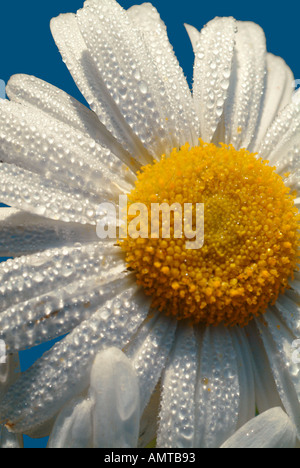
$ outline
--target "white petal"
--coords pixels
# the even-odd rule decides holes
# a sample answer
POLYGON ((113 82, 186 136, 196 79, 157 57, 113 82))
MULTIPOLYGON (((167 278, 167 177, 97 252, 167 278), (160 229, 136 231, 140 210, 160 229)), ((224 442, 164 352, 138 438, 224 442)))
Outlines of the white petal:
POLYGON ((90 390, 89 395, 95 402, 93 410, 93 446, 99 448, 131 448, 137 446, 137 442, 139 430, 140 408, 139 389, 138 378, 128 358, 118 348, 110 348, 99 353, 96 358, 92 367, 90 390))
POLYGON ((82 398, 77 398, 68 403, 62 410, 58 416, 53 427, 48 443, 47 448, 92 448, 92 419, 93 401, 82 398))
POLYGON ((125 448, 136 447, 138 435, 140 414, 138 379, 128 359, 123 352, 116 348, 109 348, 98 353, 92 365, 90 379, 90 386, 86 398, 75 398, 62 409, 54 425, 48 444, 48 448, 125 448))
POLYGON ((60 221, 94 225, 96 224, 96 215, 100 201, 91 195, 83 194, 80 190, 70 187, 65 184, 56 182, 33 173, 25 169, 20 168, 12 164, 5 164, 0 163, 0 198, 2 202, 14 207, 30 213, 60 221))
POLYGON ((239 22, 237 23, 238 29, 236 36, 236 44, 228 97, 225 104, 224 114, 225 134, 225 143, 232 143, 236 149, 243 147, 249 147, 254 139, 258 128, 262 111, 263 100, 263 93, 265 88, 266 72, 266 48, 265 37, 262 29, 256 24, 249 22, 239 22))
POLYGON ((79 325, 63 340, 55 344, 51 350, 46 353, 27 371, 21 377, 10 389, 3 399, 0 410, 0 421, 16 432, 27 432, 36 428, 54 416, 75 394, 79 394, 87 388, 89 380, 89 375, 91 368, 91 359, 102 349, 113 346, 121 349, 124 347, 146 317, 149 309, 149 302, 142 293, 137 293, 137 287, 135 282, 123 292, 117 295, 103 306, 88 320, 79 325))
POLYGON ((232 327, 230 330, 234 347, 236 352, 238 368, 238 375, 240 391, 239 418, 238 416, 237 428, 244 424, 250 419, 255 416, 255 399, 254 382, 253 367, 251 357, 251 351, 247 338, 247 333, 242 329, 238 327, 232 327))
POLYGON ((228 440, 223 444, 221 448, 295 448, 296 440, 296 432, 294 426, 286 414, 282 410, 281 408, 273 408, 256 417, 251 420, 241 428, 228 440))
POLYGON ((196 406, 195 422, 196 428, 195 447, 208 448, 214 448, 218 447, 235 431, 238 422, 240 407, 240 395, 243 390, 239 384, 238 359, 229 330, 224 327, 206 327, 201 342, 200 360, 198 372, 195 398, 196 406))
POLYGON ((118 256, 119 250, 114 247, 112 242, 99 242, 88 245, 76 245, 69 248, 51 249, 25 257, 25 256, 12 260, 8 260, 0 265, 0 290, 2 298, 0 306, 0 311, 6 310, 10 307, 40 296, 68 285, 74 283, 80 284, 94 276, 104 276, 110 269, 114 269, 124 261, 118 256))
POLYGON ((157 440, 157 446, 161 448, 189 448, 194 447, 195 415, 195 403, 194 399, 196 382, 197 360, 197 349, 195 336, 193 327, 185 324, 183 326, 179 325, 173 348, 162 379, 162 390, 161 409, 159 417, 159 426, 157 440))
MULTIPOLYGON (((290 285, 293 289, 298 295, 299 297, 300 293, 300 273, 298 272, 294 272, 294 280, 292 281, 290 281, 290 285)), ((298 199, 299 201, 300 204, 300 199, 298 199)))
POLYGON ((197 113, 200 123, 200 136, 206 143, 211 141, 223 114, 224 104, 227 98, 229 85, 229 79, 231 70, 234 48, 236 26, 234 18, 215 18, 206 25, 200 33, 190 26, 186 25, 187 31, 189 34, 193 45, 195 56, 193 95, 197 113))
POLYGON ((292 72, 283 59, 272 54, 268 53, 266 58, 267 60, 267 74, 266 89, 264 93, 264 97, 263 108, 258 130, 256 139, 253 145, 253 150, 256 151, 266 132, 280 110, 284 108, 290 101, 292 97, 294 81, 294 77, 292 72))
POLYGON ((164 368, 167 360, 174 340, 174 336, 177 324, 176 320, 163 316, 159 311, 148 321, 140 329, 138 334, 132 339, 125 351, 131 361, 139 379, 141 407, 142 412, 147 405, 164 368))
POLYGON ((270 310, 279 317, 280 317, 283 322, 290 330, 295 336, 300 336, 300 318, 299 314, 300 310, 299 303, 299 295, 293 291, 287 289, 284 294, 280 295, 277 300, 275 306, 269 306, 270 310))
POLYGON ((128 168, 115 156, 108 149, 101 146, 92 139, 87 137, 69 126, 32 107, 26 107, 14 102, 2 101, 0 105, 0 153, 2 162, 13 164, 49 179, 61 182, 84 193, 97 195, 103 198, 113 198, 121 191, 126 192, 131 190, 132 185, 125 182, 128 174, 128 168))
POLYGON ((172 121, 172 125, 178 134, 179 146, 189 141, 193 146, 198 144, 197 139, 199 135, 199 125, 197 121, 193 100, 186 79, 172 48, 168 38, 166 27, 155 7, 148 3, 140 5, 135 5, 128 10, 128 14, 135 27, 140 30, 146 47, 151 58, 156 66, 161 82, 161 87, 167 95, 171 112, 168 118, 172 121))
POLYGON ((70 331, 83 321, 89 319, 104 304, 126 286, 126 276, 123 272, 124 266, 120 264, 114 268, 103 269, 101 274, 87 278, 83 281, 70 283, 64 287, 60 287, 48 293, 11 307, 0 314, 0 339, 4 340, 7 348, 10 352, 26 349, 62 335, 70 331))
POLYGON ((262 339, 253 320, 247 325, 246 332, 251 350, 251 356, 255 385, 255 400, 258 411, 261 413, 269 409, 269 408, 282 405, 271 370, 270 366, 262 340, 262 339))
POLYGON ((97 238, 95 226, 71 223, 67 223, 56 221, 21 211, 11 208, 0 208, 0 256, 5 257, 14 257, 53 248, 63 246, 67 247, 79 242, 81 243, 96 242, 97 238))
POLYGON ((255 319, 263 341, 281 400, 287 413, 295 425, 299 436, 300 432, 300 412, 299 397, 300 393, 299 366, 293 359, 293 353, 295 350, 292 345, 295 338, 280 320, 270 311, 264 313, 263 321, 255 319))
POLYGON ((130 154, 123 148, 106 128, 99 120, 96 114, 72 97, 63 91, 48 83, 33 76, 23 75, 14 75, 9 81, 6 88, 6 92, 10 100, 35 108, 72 127, 86 136, 93 139, 102 146, 108 147, 113 153, 130 167, 132 167, 132 162, 130 162, 130 154))
POLYGON ((280 174, 290 173, 289 177, 285 178, 285 184, 295 190, 300 191, 299 173, 300 169, 299 161, 300 141, 299 137, 300 119, 300 94, 298 91, 293 97, 291 103, 282 110, 273 122, 266 134, 258 150, 259 154, 269 161, 270 165, 276 165, 277 171, 280 174))
POLYGON ((78 87, 87 101, 93 111, 95 112, 102 123, 118 140, 128 150, 132 153, 138 153, 138 149, 142 150, 142 145, 138 142, 113 101, 97 69, 89 52, 79 29, 75 14, 69 13, 67 14, 62 14, 57 17, 52 19, 50 25, 52 34, 63 58, 78 87))
MULTIPOLYGON (((20 368, 19 357, 17 353, 15 354, 10 354, 5 356, 5 362, 0 362, 0 402, 9 387, 15 382, 16 382, 20 375, 20 368)), ((21 434, 14 434, 8 431, 4 426, 5 425, 0 425, 0 448, 23 448, 23 440, 21 434)))
POLYGON ((294 95, 291 101, 279 114, 273 122, 259 148, 260 153, 273 164, 279 160, 287 153, 279 154, 283 144, 290 143, 290 138, 296 134, 299 125, 300 111, 300 93, 298 90, 294 95))
POLYGON ((95 139, 99 136, 99 120, 94 113, 78 101, 60 89, 40 79, 29 75, 19 74, 11 77, 6 86, 6 92, 10 100, 42 111, 56 120, 58 120, 95 139))
POLYGON ((148 157, 147 152, 140 141, 133 132, 114 101, 99 71, 91 54, 86 45, 79 28, 76 16, 73 14, 64 14, 52 19, 50 24, 52 34, 64 60, 77 85, 86 99, 91 108, 97 115, 99 119, 124 147, 127 150, 138 159, 145 161, 148 157))

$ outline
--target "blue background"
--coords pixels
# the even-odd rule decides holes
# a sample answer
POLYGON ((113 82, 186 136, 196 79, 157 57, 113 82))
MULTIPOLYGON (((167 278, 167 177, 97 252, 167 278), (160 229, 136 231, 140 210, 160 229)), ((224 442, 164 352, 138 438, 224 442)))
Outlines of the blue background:
MULTIPOLYGON (((50 19, 60 13, 73 12, 82 7, 83 0, 18 0, 13 2, 1 2, 0 13, 0 80, 7 82, 10 76, 17 73, 23 73, 34 75, 51 83, 67 92, 84 103, 84 101, 62 61, 51 35, 49 25, 50 19)), ((216 16, 233 16, 239 20, 250 20, 262 25, 267 38, 268 51, 283 57, 294 73, 295 79, 300 79, 300 65, 298 44, 299 18, 300 7, 294 2, 287 0, 283 3, 265 2, 256 0, 246 1, 222 1, 218 0, 203 2, 192 0, 177 1, 173 0, 153 0, 153 4, 159 11, 168 28, 169 37, 190 84, 192 83, 193 63, 193 52, 186 32, 183 23, 191 24, 199 29, 211 19, 216 16)), ((20 353, 22 371, 27 368, 52 344, 48 344, 20 353)), ((35 440, 25 437, 25 447, 29 448, 46 446, 47 439, 35 440)), ((143 1, 120 0, 119 4, 126 8, 143 1)))

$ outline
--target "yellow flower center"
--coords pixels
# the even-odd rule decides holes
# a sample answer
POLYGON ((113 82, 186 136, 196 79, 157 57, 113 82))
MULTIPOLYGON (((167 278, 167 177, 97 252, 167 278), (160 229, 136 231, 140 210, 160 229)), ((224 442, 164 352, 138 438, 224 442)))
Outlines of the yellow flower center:
POLYGON ((288 279, 292 277, 298 261, 298 231, 299 215, 294 203, 295 196, 284 184, 283 180, 268 163, 244 149, 237 151, 231 146, 222 144, 218 147, 213 144, 205 144, 201 142, 200 146, 191 148, 187 144, 178 150, 174 149, 169 157, 162 156, 160 161, 144 167, 138 172, 136 185, 128 197, 127 229, 130 233, 130 225, 135 219, 129 208, 136 203, 146 205, 149 217, 139 218, 140 237, 128 235, 119 242, 126 255, 127 267, 135 272, 138 284, 142 285, 146 294, 152 296, 152 306, 179 319, 187 319, 194 323, 238 325, 244 326, 255 316, 265 312, 268 304, 275 302, 277 298, 288 286, 288 279), (200 248, 189 248, 183 225, 181 238, 175 231, 175 213, 171 211, 171 224, 169 237, 162 236, 164 223, 160 215, 159 236, 151 236, 151 220, 153 221, 153 206, 164 203, 170 206, 177 202, 182 208, 182 214, 186 206, 193 206, 192 229, 197 225, 196 204, 204 203, 204 245, 200 248))

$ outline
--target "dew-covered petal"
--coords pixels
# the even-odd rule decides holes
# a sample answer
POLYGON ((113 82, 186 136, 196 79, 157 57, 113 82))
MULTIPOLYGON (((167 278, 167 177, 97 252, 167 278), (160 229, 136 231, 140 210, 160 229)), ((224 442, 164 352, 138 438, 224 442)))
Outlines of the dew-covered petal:
POLYGON ((83 55, 89 55, 87 47, 81 34, 78 26, 75 14, 71 13, 61 14, 56 18, 52 19, 50 25, 52 34, 63 59, 79 89, 92 109, 98 116, 101 122, 112 132, 114 131, 114 125, 109 114, 109 107, 108 110, 102 101, 101 94, 101 86, 97 81, 97 74, 93 76, 93 68, 89 69, 82 61, 83 55))
POLYGON ((266 133, 268 128, 271 124, 277 115, 291 100, 294 89, 294 77, 292 72, 283 59, 268 52, 266 57, 267 65, 266 88, 264 93, 262 113, 255 141, 252 145, 254 151, 258 150, 259 145, 266 133))
POLYGON ((147 405, 164 368, 167 360, 174 340, 174 336, 177 324, 176 320, 164 316, 158 312, 148 321, 144 324, 136 335, 130 342, 125 351, 133 366, 138 376, 140 389, 141 411, 143 411, 147 405))
POLYGON ((251 357, 252 352, 247 339, 247 333, 245 330, 238 327, 234 327, 230 330, 234 348, 237 356, 238 376, 240 391, 239 416, 237 423, 237 428, 243 425, 250 419, 255 416, 255 392, 253 368, 253 363, 251 357))
POLYGON ((139 392, 138 379, 130 362, 123 352, 116 348, 108 348, 98 353, 92 365, 89 390, 86 397, 76 397, 63 408, 56 420, 48 442, 48 448, 127 448, 136 447, 137 443, 140 415, 139 392))
POLYGON ((252 419, 242 427, 221 446, 221 448, 295 448, 296 442, 296 434, 295 427, 287 415, 281 408, 275 407, 263 413, 252 419))
POLYGON ((1 356, 2 358, 0 364, 0 401, 1 401, 8 388, 14 383, 15 383, 20 376, 20 366, 18 353, 10 354, 9 355, 6 351, 4 357, 1 351, 1 356))
POLYGON ((111 97, 109 92, 90 54, 80 31, 75 14, 67 13, 52 19, 50 25, 52 34, 62 56, 63 60, 66 64, 78 87, 93 111, 95 112, 101 122, 108 130, 131 154, 136 154, 145 152, 141 143, 134 134, 119 111, 118 107, 111 97))
POLYGON ((290 144, 291 137, 297 137, 297 128, 299 127, 300 111, 300 92, 298 91, 293 94, 291 101, 277 116, 268 130, 259 148, 259 151, 272 165, 278 161, 281 163, 280 168, 282 165, 281 158, 285 159, 286 153, 281 151, 287 146, 285 145, 290 144))
POLYGON ((68 125, 92 139, 102 146, 109 148, 111 152, 132 168, 132 160, 130 160, 130 155, 99 120, 96 114, 78 101, 63 91, 48 83, 33 76, 20 74, 11 77, 6 87, 6 92, 10 100, 14 101, 26 106, 31 106, 68 125))
POLYGON ((0 200, 4 203, 26 212, 56 220, 81 224, 96 225, 96 215, 99 207, 100 199, 93 197, 92 194, 84 194, 80 190, 33 173, 28 170, 20 168, 13 164, 0 163, 0 200))
POLYGON ((1 338, 5 340, 7 348, 11 350, 24 349, 68 332, 82 321, 89 317, 107 300, 122 287, 126 274, 124 274, 124 263, 112 243, 99 243, 85 246, 79 246, 57 250, 50 250, 37 254, 13 260, 9 260, 0 266, 1 290, 2 296, 0 320, 1 324, 1 338))
POLYGON ((262 112, 263 102, 263 97, 266 81, 266 42, 263 30, 256 23, 238 21, 237 24, 238 31, 235 37, 236 41, 232 69, 228 94, 224 109, 225 142, 233 144, 236 149, 250 147, 255 138, 259 125, 262 112))
POLYGON ((79 28, 76 15, 69 13, 67 14, 62 14, 57 17, 52 19, 50 25, 52 34, 61 54, 63 59, 66 64, 78 87, 84 96, 91 108, 97 115, 99 119, 125 149, 142 162, 149 160, 149 156, 146 150, 121 113, 117 104, 114 100, 87 46, 79 28))
POLYGON ((9 352, 13 352, 29 348, 58 337, 69 332, 84 320, 88 320, 99 308, 126 286, 127 283, 123 265, 118 264, 115 268, 105 268, 96 276, 88 277, 83 281, 73 282, 44 294, 9 308, 0 314, 0 338, 4 341, 9 352))
POLYGON ((271 370, 264 346, 260 335, 254 322, 252 321, 247 326, 246 333, 251 351, 250 353, 252 364, 255 387, 255 401, 258 412, 261 413, 273 407, 282 406, 281 402, 271 370))
POLYGON ((59 414, 55 422, 48 441, 47 448, 92 448, 92 419, 93 401, 82 397, 77 397, 70 401, 62 410, 59 414))
POLYGON ((190 37, 193 47, 195 55, 194 74, 193 94, 196 110, 200 123, 200 136, 206 143, 211 141, 223 114, 224 105, 227 98, 233 57, 236 28, 236 23, 234 19, 230 17, 228 18, 216 18, 210 22, 199 32, 192 26, 186 25, 187 31, 190 37))
POLYGON ((8 431, 7 428, 2 425, 0 427, 0 448, 3 449, 12 449, 23 448, 23 442, 22 435, 18 434, 15 434, 8 431))
POLYGON ((195 402, 194 398, 195 394, 197 363, 197 351, 196 340, 193 327, 184 325, 178 327, 174 345, 162 379, 162 388, 161 409, 159 417, 159 426, 157 440, 157 446, 161 448, 189 448, 194 447, 195 413, 195 402))
POLYGON ((6 86, 6 93, 10 100, 16 102, 25 106, 29 106, 45 113, 53 118, 62 122, 85 134, 95 139, 99 138, 100 126, 99 120, 95 114, 85 106, 62 90, 34 76, 19 74, 11 77, 6 86))
POLYGON ((299 192, 300 186, 299 178, 300 170, 300 159, 299 155, 300 149, 300 97, 300 93, 296 92, 293 96, 290 104, 285 107, 278 115, 272 123, 259 147, 258 152, 263 158, 268 160, 271 165, 276 166, 276 169, 279 174, 285 176, 285 184, 299 192))
POLYGON ((127 166, 115 156, 111 152, 108 148, 102 147, 91 138, 43 112, 36 108, 25 106, 15 102, 0 101, 0 157, 2 162, 12 164, 52 180, 65 184, 70 188, 76 188, 79 192, 96 196, 100 199, 112 199, 121 191, 126 192, 132 188, 132 184, 126 180, 129 171, 127 166))
MULTIPOLYGON (((0 344, 0 403, 9 386, 16 382, 20 375, 20 366, 18 353, 12 354, 6 354, 5 343, 4 344, 4 354, 2 354, 2 341, 0 344)), ((0 425, 0 448, 23 448, 23 439, 21 434, 14 434, 8 431, 4 425, 0 425)))
POLYGON ((168 99, 171 112, 167 117, 172 121, 172 125, 178 133, 177 136, 180 145, 188 142, 193 145, 197 144, 197 139, 199 135, 199 126, 190 90, 183 72, 175 55, 172 47, 169 41, 166 27, 155 7, 148 3, 140 5, 135 5, 128 10, 128 14, 135 27, 140 30, 147 50, 157 69, 161 83, 161 89, 165 92, 168 99))
POLYGON ((122 349, 128 342, 148 314, 149 306, 149 301, 136 285, 132 279, 125 290, 114 297, 103 306, 88 320, 83 322, 66 337, 56 344, 27 370, 5 396, 0 406, 0 421, 15 432, 28 432, 36 429, 46 421, 52 418, 74 395, 79 394, 88 387, 91 368, 91 363, 98 352, 102 349, 113 346, 122 349))
POLYGON ((10 307, 40 296, 72 283, 77 284, 83 283, 93 276, 104 277, 108 272, 124 265, 123 260, 119 255, 119 248, 114 246, 113 242, 109 241, 99 242, 86 245, 77 244, 69 248, 65 247, 58 249, 51 249, 38 253, 6 261, 0 264, 0 288, 1 296, 0 313, 10 307))
POLYGON ((243 390, 240 386, 239 381, 239 373, 238 366, 241 362, 236 353, 231 334, 225 327, 206 327, 203 332, 203 336, 199 337, 201 347, 200 351, 195 398, 196 411, 195 414, 195 447, 208 448, 218 448, 236 429, 239 417, 240 405, 240 395, 243 390))
POLYGON ((57 247, 66 247, 71 246, 78 242, 83 243, 96 242, 97 238, 95 226, 72 223, 67 223, 53 220, 11 208, 0 208, 0 256, 5 257, 15 257, 57 247))
POLYGON ((139 430, 140 409, 139 386, 137 375, 129 360, 122 351, 116 348, 110 348, 101 352, 97 355, 92 367, 89 395, 94 402, 93 415, 93 446, 99 448, 131 448, 137 446, 137 442, 139 430))
POLYGON ((280 318, 285 325, 290 330, 292 334, 296 337, 300 336, 300 316, 299 295, 297 292, 290 290, 286 290, 284 294, 280 295, 277 300, 275 306, 271 306, 269 307, 272 312, 280 318))
POLYGON ((300 392, 299 363, 292 357, 295 350, 293 343, 295 339, 294 335, 288 330, 283 322, 270 310, 264 314, 263 320, 255 319, 258 328, 265 348, 280 398, 287 413, 297 428, 298 438, 300 433, 300 413, 299 396, 300 392))
POLYGON ((172 122, 170 118, 172 110, 156 67, 149 54, 141 35, 140 31, 133 27, 126 11, 121 8, 115 0, 87 0, 83 9, 77 12, 77 17, 80 30, 98 70, 114 101, 127 122, 153 157, 169 151, 179 143, 173 132, 172 122))

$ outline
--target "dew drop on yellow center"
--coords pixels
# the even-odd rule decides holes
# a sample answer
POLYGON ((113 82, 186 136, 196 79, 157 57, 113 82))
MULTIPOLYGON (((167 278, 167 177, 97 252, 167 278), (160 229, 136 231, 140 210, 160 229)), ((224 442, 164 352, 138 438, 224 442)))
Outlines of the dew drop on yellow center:
MULTIPOLYGON (((129 236, 121 240, 120 244, 126 256, 127 267, 135 272, 137 283, 143 286, 146 294, 152 296, 152 307, 180 320, 186 319, 193 323, 235 325, 244 326, 255 316, 265 312, 268 305, 274 303, 279 295, 288 287, 288 282, 293 276, 293 271, 297 269, 299 237, 298 233, 299 215, 294 203, 295 196, 285 185, 283 180, 268 163, 244 149, 237 151, 232 146, 201 143, 199 147, 190 148, 187 144, 178 150, 174 149, 169 157, 162 156, 160 161, 144 167, 138 173, 135 187, 128 197, 128 204, 142 203, 148 207, 149 225, 151 225, 151 203, 181 203, 204 204, 204 245, 198 249, 187 249, 185 237, 175 238, 171 223, 170 238, 135 238, 129 236)), ((128 224, 132 218, 128 217, 128 224)))

